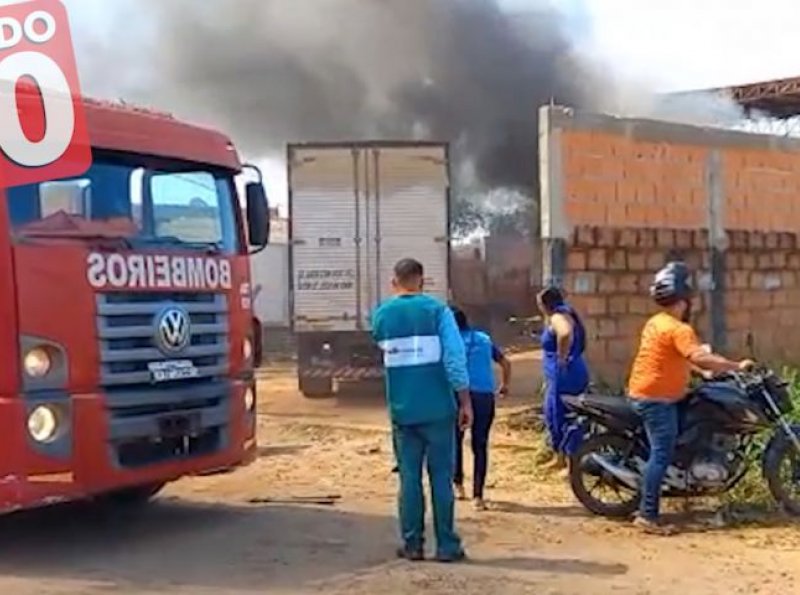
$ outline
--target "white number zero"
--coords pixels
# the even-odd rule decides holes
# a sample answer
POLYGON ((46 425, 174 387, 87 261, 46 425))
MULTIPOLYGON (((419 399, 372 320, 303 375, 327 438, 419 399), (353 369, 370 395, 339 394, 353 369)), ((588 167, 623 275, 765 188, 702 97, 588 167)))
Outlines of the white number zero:
POLYGON ((62 70, 54 60, 45 54, 31 51, 22 51, 0 59, 0 81, 12 84, 9 93, 0 92, 0 148, 8 159, 21 166, 30 167, 40 167, 52 164, 61 158, 70 145, 75 129, 75 111, 68 82, 62 70), (39 88, 44 111, 45 129, 43 137, 36 141, 31 141, 25 134, 20 120, 15 90, 16 83, 22 78, 27 76, 34 80, 39 88))

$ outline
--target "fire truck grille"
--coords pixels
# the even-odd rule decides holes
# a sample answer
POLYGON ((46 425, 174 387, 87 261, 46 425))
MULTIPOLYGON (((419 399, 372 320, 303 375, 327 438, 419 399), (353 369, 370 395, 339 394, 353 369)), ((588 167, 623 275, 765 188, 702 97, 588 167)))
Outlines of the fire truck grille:
POLYGON ((172 359, 190 360, 197 370, 197 374, 193 380, 224 376, 228 368, 228 321, 226 296, 217 294, 183 293, 168 294, 162 293, 100 294, 97 299, 97 331, 100 344, 101 374, 100 382, 103 387, 115 387, 137 385, 152 385, 152 379, 149 364, 172 359), (172 304, 179 306, 189 314, 191 333, 190 342, 181 353, 170 356, 161 352, 156 343, 156 318, 163 309, 172 304))
POLYGON ((110 293, 97 295, 97 331, 100 359, 100 382, 106 395, 112 451, 118 465, 125 467, 137 467, 164 461, 213 453, 225 447, 229 422, 231 385, 227 378, 229 343, 227 298, 223 295, 206 293, 110 293), (177 306, 188 314, 190 330, 188 344, 176 354, 168 355, 158 348, 157 327, 159 315, 170 306, 177 306), (175 379, 156 378, 152 368, 177 360, 192 367, 191 375, 175 379))

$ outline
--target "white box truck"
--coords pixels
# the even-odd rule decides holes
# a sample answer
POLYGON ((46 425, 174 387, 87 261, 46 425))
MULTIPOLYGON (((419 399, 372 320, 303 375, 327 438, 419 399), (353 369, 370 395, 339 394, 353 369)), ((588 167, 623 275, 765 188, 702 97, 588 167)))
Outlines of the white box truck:
POLYGON ((444 143, 410 142, 354 142, 338 143, 292 144, 288 148, 290 275, 290 317, 297 344, 299 389, 307 398, 331 395, 339 381, 382 378, 381 356, 370 336, 370 316, 375 307, 390 295, 393 266, 400 258, 413 257, 425 265, 425 291, 446 301, 449 297, 450 238, 449 233, 449 146, 444 143))

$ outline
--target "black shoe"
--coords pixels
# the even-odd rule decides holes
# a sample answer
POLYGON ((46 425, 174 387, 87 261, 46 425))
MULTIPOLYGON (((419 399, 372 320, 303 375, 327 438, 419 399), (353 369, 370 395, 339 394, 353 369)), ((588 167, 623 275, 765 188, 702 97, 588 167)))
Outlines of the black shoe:
POLYGON ((392 468, 391 473, 397 474, 398 472, 399 474, 399 467, 396 465, 392 468))
POLYGON ((462 549, 454 554, 437 554, 435 558, 437 562, 444 563, 454 563, 463 561, 467 559, 466 552, 462 549))
POLYGON ((424 553, 422 549, 412 549, 404 546, 397 548, 396 553, 397 557, 403 559, 410 561, 424 561, 424 553))

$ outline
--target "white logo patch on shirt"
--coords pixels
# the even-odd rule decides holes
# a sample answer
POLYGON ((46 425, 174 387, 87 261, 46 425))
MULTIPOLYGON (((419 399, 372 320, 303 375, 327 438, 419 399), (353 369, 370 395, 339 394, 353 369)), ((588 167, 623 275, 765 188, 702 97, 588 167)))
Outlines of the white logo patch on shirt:
POLYGON ((433 335, 429 336, 415 336, 384 340, 379 343, 384 356, 384 365, 388 368, 415 366, 431 364, 440 362, 442 358, 442 349, 441 342, 438 336, 433 335))

